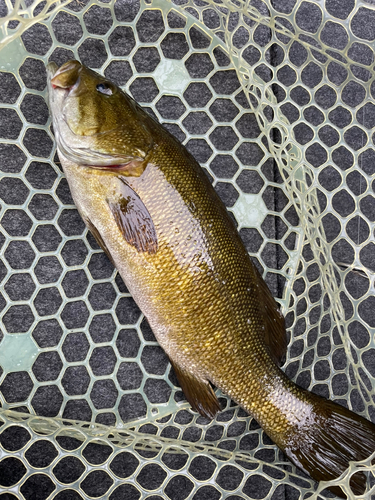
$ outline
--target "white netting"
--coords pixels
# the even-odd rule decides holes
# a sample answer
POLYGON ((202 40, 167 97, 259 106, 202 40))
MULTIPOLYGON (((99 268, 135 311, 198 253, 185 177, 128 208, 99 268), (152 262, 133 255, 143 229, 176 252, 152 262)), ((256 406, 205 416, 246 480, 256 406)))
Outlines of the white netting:
MULTIPOLYGON (((1 276, 3 280, 1 365, 1 437, 0 485, 28 500, 35 489, 42 498, 121 498, 202 498, 305 498, 317 487, 287 462, 252 419, 222 395, 223 413, 212 423, 192 413, 183 398, 165 357, 123 284, 75 214, 55 153, 47 110, 44 63, 52 59, 59 63, 74 57, 119 83, 174 133, 206 169, 222 199, 237 220, 240 233, 286 315, 290 338, 285 370, 298 384, 338 401, 373 420, 375 359, 373 297, 375 199, 371 183, 375 172, 374 129, 375 125, 374 72, 375 9, 361 2, 209 1, 193 0, 171 3, 166 0, 90 2, 6 2, 2 6, 1 74, 0 154, 2 211, 1 276), (128 473, 120 472, 118 454, 128 465, 128 473), (13 412, 12 408, 44 417, 39 418, 13 412), (40 453, 47 458, 41 466, 40 453)), ((371 471, 371 460, 352 466, 339 482, 347 493, 351 474, 359 470, 371 471)), ((310 498, 317 498, 323 486, 310 498)))

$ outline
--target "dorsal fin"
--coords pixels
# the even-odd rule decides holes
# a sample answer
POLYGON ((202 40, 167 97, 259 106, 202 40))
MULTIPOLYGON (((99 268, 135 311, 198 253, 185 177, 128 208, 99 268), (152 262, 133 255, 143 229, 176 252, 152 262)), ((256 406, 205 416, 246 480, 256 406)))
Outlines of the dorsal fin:
POLYGON ((213 419, 221 409, 220 404, 208 380, 206 381, 198 378, 192 373, 182 368, 175 362, 170 360, 176 374, 179 383, 187 400, 190 404, 192 408, 205 418, 213 419))
POLYGON ((258 279, 260 298, 260 304, 262 304, 265 323, 265 344, 269 347, 270 353, 275 362, 280 365, 281 360, 285 354, 287 349, 287 341, 285 325, 285 320, 279 309, 279 307, 258 270, 254 264, 253 266, 258 279))
POLYGON ((128 243, 136 248, 140 252, 156 253, 158 246, 156 231, 151 217, 146 207, 138 195, 126 182, 122 177, 118 177, 119 181, 119 192, 114 195, 112 199, 107 199, 107 202, 118 227, 128 243))

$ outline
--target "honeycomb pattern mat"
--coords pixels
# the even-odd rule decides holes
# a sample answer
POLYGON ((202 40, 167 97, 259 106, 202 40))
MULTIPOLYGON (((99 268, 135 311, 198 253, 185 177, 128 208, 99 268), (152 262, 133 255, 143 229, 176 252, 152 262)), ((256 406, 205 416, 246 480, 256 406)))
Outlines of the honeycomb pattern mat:
MULTIPOLYGON (((325 485, 319 487, 288 463, 253 419, 220 393, 223 411, 212 423, 189 410, 168 361, 124 284, 77 214, 55 151, 47 105, 45 63, 51 59, 60 64, 75 57, 123 87, 189 149, 204 168, 237 224, 245 245, 286 315, 290 341, 284 371, 302 386, 375 419, 373 381, 375 366, 373 283, 375 200, 373 194, 375 115, 373 74, 375 29, 375 12, 370 3, 287 1, 222 2, 113 0, 36 3, 0 3, 4 46, 0 53, 0 116, 1 278, 0 413, 0 488, 10 498, 101 498, 240 499, 255 498, 290 499, 317 498, 325 485), (53 13, 44 20, 49 7, 53 13)), ((353 465, 341 484, 350 495, 349 476, 359 470, 353 465)), ((374 483, 370 460, 360 466, 369 476, 369 487, 374 483)))

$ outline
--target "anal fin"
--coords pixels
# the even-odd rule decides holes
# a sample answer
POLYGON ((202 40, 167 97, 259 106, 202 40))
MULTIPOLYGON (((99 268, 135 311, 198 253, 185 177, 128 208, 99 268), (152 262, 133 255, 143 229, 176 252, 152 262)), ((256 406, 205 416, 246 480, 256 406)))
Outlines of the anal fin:
POLYGON ((202 416, 212 420, 221 409, 220 404, 212 387, 209 382, 198 378, 193 374, 182 368, 176 362, 170 361, 175 371, 179 383, 187 400, 190 404, 193 410, 197 411, 202 416))

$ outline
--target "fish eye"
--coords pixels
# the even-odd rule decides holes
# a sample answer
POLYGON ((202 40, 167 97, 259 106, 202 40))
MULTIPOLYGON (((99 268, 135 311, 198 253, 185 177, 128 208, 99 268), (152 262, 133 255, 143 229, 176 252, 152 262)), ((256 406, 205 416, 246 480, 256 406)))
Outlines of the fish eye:
POLYGON ((96 89, 101 93, 109 96, 113 94, 112 88, 111 88, 110 84, 106 83, 107 82, 102 82, 96 86, 96 89))

